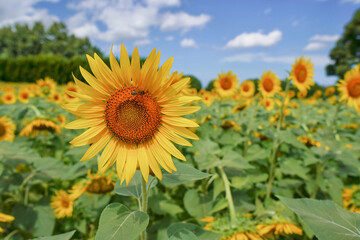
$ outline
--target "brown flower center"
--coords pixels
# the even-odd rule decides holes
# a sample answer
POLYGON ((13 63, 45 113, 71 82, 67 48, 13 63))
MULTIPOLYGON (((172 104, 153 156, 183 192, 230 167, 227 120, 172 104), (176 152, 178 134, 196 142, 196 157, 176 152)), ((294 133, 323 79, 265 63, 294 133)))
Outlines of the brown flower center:
POLYGON ((22 99, 28 99, 29 98, 29 94, 27 92, 23 92, 21 95, 22 99))
POLYGON ((69 208, 70 204, 70 201, 66 198, 67 199, 64 198, 62 199, 61 200, 61 206, 64 208, 69 208))
POLYGON ((161 109, 157 101, 153 98, 151 94, 131 85, 115 91, 108 99, 106 103, 105 116, 105 120, 108 128, 115 137, 126 143, 131 143, 136 144, 145 142, 153 137, 161 122, 161 109))
POLYGON ((111 181, 110 181, 105 177, 101 177, 97 179, 93 179, 86 189, 86 191, 90 193, 103 194, 110 192, 114 189, 114 186, 111 181))
POLYGON ((298 82, 303 83, 306 81, 307 75, 307 71, 305 67, 306 66, 300 65, 296 68, 295 73, 295 75, 298 82))
POLYGON ((348 92, 351 97, 356 98, 360 97, 360 78, 355 78, 353 79, 352 79, 348 82, 347 87, 348 92))
POLYGON ((232 83, 231 79, 230 79, 226 77, 224 79, 223 77, 220 81, 220 85, 222 89, 227 90, 231 88, 232 87, 232 83))
POLYGON ((6 133, 6 129, 4 125, 2 124, 0 124, 0 137, 4 136, 6 133))
POLYGON ((270 78, 265 78, 265 80, 263 82, 263 86, 266 92, 271 92, 273 90, 274 84, 273 80, 270 78))
POLYGON ((242 88, 244 92, 248 92, 250 90, 250 86, 248 84, 244 84, 242 88))

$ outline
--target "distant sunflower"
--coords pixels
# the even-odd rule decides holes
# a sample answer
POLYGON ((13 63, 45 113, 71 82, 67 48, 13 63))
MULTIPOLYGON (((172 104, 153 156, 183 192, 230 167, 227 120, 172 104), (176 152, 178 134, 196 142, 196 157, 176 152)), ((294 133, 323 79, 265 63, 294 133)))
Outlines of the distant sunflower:
MULTIPOLYGON (((73 92, 79 92, 78 87, 72 82, 68 82, 67 85, 65 85, 63 89, 66 91, 64 92, 68 91, 73 92)), ((65 96, 65 100, 68 102, 75 102, 79 100, 78 98, 73 96, 66 93, 64 95, 65 96)))
POLYGON ((11 91, 6 91, 8 92, 4 92, 1 97, 2 102, 5 104, 12 104, 16 103, 16 97, 15 92, 11 91))
POLYGON ((148 181, 149 169, 153 171, 156 176, 161 179, 162 175, 159 164, 168 172, 177 171, 172 159, 172 155, 181 160, 186 160, 182 153, 175 147, 171 141, 184 146, 192 146, 189 142, 181 137, 197 139, 199 138, 186 127, 199 127, 196 123, 181 116, 197 111, 201 107, 195 106, 182 106, 200 98, 196 96, 181 96, 180 92, 189 82, 191 78, 184 78, 172 85, 173 80, 169 74, 172 64, 173 58, 168 59, 159 70, 160 52, 156 53, 155 48, 141 67, 137 46, 133 51, 131 65, 126 49, 122 43, 120 55, 121 67, 111 51, 110 56, 110 70, 97 54, 93 57, 87 56, 93 75, 80 67, 82 75, 90 85, 85 84, 74 77, 79 93, 66 91, 71 95, 87 102, 70 103, 65 105, 65 109, 81 118, 64 126, 70 129, 90 128, 70 142, 74 146, 80 146, 92 144, 80 161, 88 160, 104 149, 98 162, 98 171, 103 172, 116 162, 117 173, 120 179, 128 184, 134 175, 137 167, 139 166, 144 179, 148 181))
POLYGON ((265 97, 272 97, 277 93, 281 91, 281 82, 275 73, 274 73, 270 71, 266 71, 268 72, 264 72, 259 82, 259 86, 258 87, 260 93, 265 97))
POLYGON ((16 128, 15 124, 6 117, 1 117, 0 120, 0 141, 6 141, 13 142, 15 135, 14 133, 16 128))
POLYGON ((53 102, 57 104, 61 104, 63 99, 62 94, 61 94, 58 92, 54 92, 50 94, 47 99, 48 102, 53 102))
POLYGON ((297 93, 297 97, 300 99, 302 99, 306 98, 307 94, 307 91, 300 91, 297 93))
POLYGON ((58 218, 71 217, 73 212, 73 200, 67 192, 63 190, 60 190, 55 193, 55 196, 52 196, 50 205, 54 208, 54 211, 57 219, 58 218))
POLYGON ((264 224, 260 224, 257 226, 258 232, 259 235, 263 237, 270 237, 282 235, 290 235, 294 234, 299 235, 303 235, 303 231, 302 228, 291 223, 285 222, 279 222, 277 223, 270 224, 268 225, 264 224))
POLYGON ((247 80, 243 82, 240 87, 240 94, 245 98, 250 98, 254 96, 255 90, 255 86, 254 82, 250 80, 247 80))
POLYGON ((56 82, 54 80, 48 77, 45 77, 45 79, 40 79, 36 81, 37 89, 37 96, 41 96, 42 97, 50 95, 53 91, 55 91, 57 83, 56 85, 56 82))
POLYGON ((312 79, 314 75, 314 70, 313 65, 310 60, 303 57, 300 57, 300 58, 296 60, 294 65, 292 66, 292 70, 290 74, 290 79, 294 80, 293 81, 293 83, 299 90, 300 91, 306 91, 310 89, 315 84, 312 79))
POLYGON ((273 109, 275 105, 275 103, 273 99, 269 98, 264 98, 262 102, 265 109, 269 111, 273 109))
MULTIPOLYGON (((0 213, 0 222, 10 222, 14 221, 15 218, 13 216, 2 213, 0 213)), ((0 227, 0 233, 5 231, 0 227)))
POLYGON ((205 105, 209 106, 214 102, 215 98, 211 93, 207 92, 202 96, 202 100, 205 104, 205 105))
POLYGON ((46 134, 50 132, 56 132, 57 134, 61 134, 61 131, 59 126, 54 122, 50 120, 44 119, 35 119, 26 125, 21 131, 19 135, 22 136, 26 136, 33 137, 40 133, 42 133, 46 134))
POLYGON ((324 93, 326 97, 328 97, 332 96, 335 92, 336 90, 334 86, 330 86, 325 89, 325 93, 324 93))
POLYGON ((238 84, 239 79, 236 76, 236 74, 233 74, 232 71, 230 71, 226 73, 222 73, 218 74, 218 78, 214 80, 214 87, 219 95, 219 96, 223 98, 227 98, 231 97, 236 93, 236 89, 237 89, 239 85, 238 84))
POLYGON ((18 93, 18 98, 20 102, 24 103, 28 103, 29 101, 29 99, 32 95, 31 91, 26 88, 21 88, 18 93))
POLYGON ((337 85, 338 90, 340 93, 340 101, 347 101, 347 104, 352 107, 355 107, 360 104, 360 67, 356 67, 346 72, 344 76, 344 79, 339 81, 337 85))

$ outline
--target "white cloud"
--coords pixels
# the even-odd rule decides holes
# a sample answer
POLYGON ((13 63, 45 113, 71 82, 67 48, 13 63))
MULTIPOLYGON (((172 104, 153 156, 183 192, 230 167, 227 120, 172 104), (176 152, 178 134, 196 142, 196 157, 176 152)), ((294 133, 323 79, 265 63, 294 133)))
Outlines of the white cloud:
POLYGON ((47 9, 43 8, 34 8, 37 3, 46 1, 49 2, 55 2, 59 0, 12 0, 11 1, 7 0, 0 0, 0 26, 11 25, 15 23, 20 23, 24 24, 25 23, 31 25, 37 21, 42 21, 46 27, 50 26, 54 22, 59 20, 57 17, 48 13, 47 9))
POLYGON ((196 48, 198 47, 194 39, 188 38, 184 38, 180 43, 181 47, 186 48, 191 48, 189 47, 196 48))
POLYGON ((151 44, 153 42, 149 39, 142 39, 140 40, 136 40, 134 43, 134 45, 140 46, 145 45, 151 44))
POLYGON ((185 32, 189 30, 194 27, 203 27, 206 23, 210 21, 211 17, 209 15, 203 14, 196 16, 189 15, 189 14, 184 12, 181 12, 177 13, 165 13, 161 21, 160 29, 163 31, 168 31, 179 30, 179 29, 185 32))
POLYGON ((354 4, 360 4, 360 0, 341 0, 342 3, 350 2, 354 4))
POLYGON ((304 50, 307 51, 314 51, 322 49, 323 49, 327 46, 323 43, 319 42, 313 42, 309 43, 309 44, 305 46, 304 50))
MULTIPOLYGON (((232 56, 226 57, 221 60, 223 62, 240 62, 249 63, 257 61, 258 62, 279 63, 287 64, 290 65, 294 63, 296 58, 298 58, 298 56, 269 56, 268 54, 264 53, 242 53, 244 54, 239 54, 232 56)), ((315 66, 325 66, 331 62, 331 61, 328 56, 324 55, 308 55, 305 57, 309 57, 311 58, 311 62, 315 64, 315 66)))
POLYGON ((264 47, 268 47, 273 45, 280 41, 282 37, 282 32, 278 30, 274 30, 268 34, 262 34, 261 31, 249 33, 243 33, 237 36, 226 44, 225 48, 248 48, 261 46, 264 47))
POLYGON ((292 26, 294 26, 294 27, 298 25, 300 23, 298 22, 300 21, 296 20, 292 22, 292 26))
POLYGON ((83 35, 108 42, 115 42, 127 40, 139 40, 148 39, 150 34, 151 28, 159 28, 163 31, 172 31, 179 30, 183 32, 189 31, 195 27, 202 27, 211 19, 207 14, 193 15, 183 12, 176 12, 172 13, 168 12, 164 13, 162 9, 172 7, 179 7, 181 4, 180 0, 145 0, 141 1, 129 0, 80 0, 79 2, 67 4, 68 8, 75 10, 77 12, 71 17, 67 21, 70 31, 76 35, 83 35))
POLYGON ((337 34, 333 35, 321 35, 317 34, 310 38, 310 41, 316 41, 329 42, 333 42, 337 41, 340 37, 341 36, 337 34))
POLYGON ((264 10, 264 14, 266 15, 270 13, 272 10, 271 8, 268 8, 264 10))
POLYGON ((171 41, 174 40, 174 37, 172 36, 168 36, 164 39, 167 41, 171 41))

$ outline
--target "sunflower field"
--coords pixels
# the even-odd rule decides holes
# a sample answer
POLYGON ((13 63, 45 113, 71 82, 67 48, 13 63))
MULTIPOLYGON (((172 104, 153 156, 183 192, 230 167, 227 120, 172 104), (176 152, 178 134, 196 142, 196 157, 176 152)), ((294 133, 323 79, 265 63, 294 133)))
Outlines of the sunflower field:
POLYGON ((42 240, 93 239, 98 240, 282 240, 290 239, 351 240, 360 239, 360 64, 348 71, 336 86, 330 86, 323 90, 312 91, 314 67, 310 58, 299 57, 289 69, 289 77, 282 82, 273 71, 265 71, 257 82, 250 80, 240 81, 233 71, 219 73, 211 91, 190 88, 190 78, 171 70, 173 57, 159 67, 160 53, 154 49, 144 62, 140 62, 138 50, 134 49, 131 59, 122 44, 118 60, 111 51, 108 65, 95 53, 93 57, 87 56, 91 72, 79 67, 84 81, 73 75, 74 81, 61 86, 55 80, 45 76, 34 83, 0 83, 0 239, 11 240, 35 239, 42 240))

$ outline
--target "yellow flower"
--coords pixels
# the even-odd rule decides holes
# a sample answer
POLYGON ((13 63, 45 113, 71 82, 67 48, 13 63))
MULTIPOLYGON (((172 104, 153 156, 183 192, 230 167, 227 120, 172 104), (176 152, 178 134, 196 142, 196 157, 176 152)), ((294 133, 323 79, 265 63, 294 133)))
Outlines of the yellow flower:
POLYGON ((292 234, 303 235, 303 229, 291 223, 283 222, 278 222, 280 223, 276 223, 269 225, 261 224, 257 225, 258 233, 261 236, 267 237, 275 235, 290 235, 292 234))
POLYGON ((0 141, 6 141, 13 142, 15 135, 14 133, 16 128, 15 124, 11 121, 10 120, 9 118, 5 117, 1 117, 0 120, 0 141))
POLYGON ((214 217, 210 216, 207 216, 207 217, 200 219, 200 221, 209 223, 213 223, 215 221, 214 217))
POLYGON ((281 82, 275 73, 268 71, 269 72, 264 72, 259 82, 259 86, 258 87, 260 93, 265 97, 271 97, 275 96, 275 94, 281 91, 281 82))
POLYGON ((63 97, 62 96, 59 92, 53 92, 48 96, 47 101, 50 102, 54 102, 58 104, 61 104, 62 102, 63 97))
POLYGON ((64 127, 67 122, 67 120, 65 116, 61 114, 55 119, 55 120, 59 122, 59 127, 62 128, 64 127))
POLYGON ((240 94, 245 98, 250 98, 254 96, 255 90, 255 86, 254 82, 250 80, 247 80, 243 82, 240 87, 240 94))
POLYGON ((247 103, 242 103, 240 104, 235 106, 232 110, 233 113, 238 112, 240 112, 244 110, 248 106, 247 103))
POLYGON ((325 91, 325 96, 328 97, 332 96, 335 92, 335 87, 334 86, 330 86, 326 88, 325 91))
MULTIPOLYGON (((0 213, 0 222, 12 222, 15 218, 13 216, 2 213, 0 213)), ((4 232, 4 231, 0 226, 0 233, 4 232)))
POLYGON ((30 91, 31 90, 29 90, 26 88, 21 88, 18 93, 18 98, 20 102, 24 103, 28 103, 29 101, 29 99, 32 95, 30 91))
POLYGON ((7 91, 9 92, 4 92, 1 97, 2 102, 5 104, 12 104, 16 103, 16 99, 15 92, 11 91, 7 91))
POLYGON ((273 99, 267 98, 265 99, 263 99, 262 103, 265 109, 269 111, 273 109, 275 105, 275 103, 273 99))
POLYGON ((356 105, 360 104, 360 68, 356 67, 346 72, 344 76, 344 80, 339 80, 339 83, 337 84, 338 90, 340 94, 340 101, 347 101, 348 105, 352 107, 356 107, 356 105))
POLYGON ((79 98, 73 96, 68 94, 67 92, 77 92, 75 93, 79 92, 79 91, 76 85, 72 82, 68 82, 66 86, 65 85, 64 90, 65 94, 64 94, 66 102, 75 102, 79 100, 79 98))
POLYGON ((234 128, 235 131, 237 131, 241 130, 241 127, 237 125, 234 121, 228 120, 223 120, 222 123, 224 125, 220 126, 224 129, 227 129, 234 128))
POLYGON ((292 70, 290 74, 290 79, 294 80, 293 81, 293 83, 302 93, 302 91, 306 91, 310 89, 315 84, 312 79, 314 75, 313 71, 314 73, 313 65, 310 60, 303 57, 300 57, 300 58, 296 60, 294 66, 293 64, 292 70))
POLYGON ((212 106, 210 105, 214 102, 215 98, 211 93, 207 92, 202 96, 202 101, 203 101, 205 105, 210 106, 212 106))
POLYGON ((64 190, 60 190, 55 193, 55 196, 52 196, 50 205, 54 208, 54 211, 57 219, 58 218, 71 217, 73 212, 73 200, 68 193, 67 194, 64 190))
POLYGON ((37 86, 37 90, 36 95, 42 97, 50 95, 54 90, 55 92, 56 86, 56 82, 52 79, 48 77, 45 77, 45 79, 40 79, 36 81, 37 86))
POLYGON ((219 95, 223 98, 229 98, 233 96, 236 92, 236 90, 238 87, 238 83, 239 79, 236 76, 236 74, 233 74, 232 71, 230 71, 226 73, 222 73, 218 74, 218 78, 214 80, 214 87, 219 95))
POLYGON ((172 155, 181 160, 186 160, 183 154, 175 147, 171 141, 184 146, 192 146, 184 137, 197 140, 199 138, 186 127, 198 127, 197 123, 180 116, 189 114, 199 110, 199 106, 182 106, 200 98, 196 96, 182 96, 180 92, 190 80, 190 78, 184 78, 172 85, 173 79, 168 77, 173 62, 173 58, 168 59, 159 70, 160 52, 156 53, 156 48, 152 51, 144 64, 140 68, 140 60, 137 46, 133 51, 131 65, 125 48, 122 43, 120 55, 121 67, 111 51, 110 56, 110 70, 97 54, 93 57, 87 56, 93 75, 80 67, 82 75, 90 86, 74 78, 80 93, 74 93, 69 94, 87 102, 70 103, 65 105, 65 109, 81 118, 64 126, 70 129, 90 128, 70 142, 74 146, 80 146, 92 144, 80 161, 88 160, 104 149, 98 162, 98 171, 103 172, 116 162, 116 170, 120 179, 128 184, 134 175, 138 165, 144 178, 147 182, 150 168, 160 180, 162 176, 159 164, 168 172, 177 171, 172 159, 172 155))
POLYGON ((302 99, 306 98, 307 94, 307 91, 300 91, 297 93, 297 97, 300 99, 302 99))
POLYGON ((309 148, 313 146, 320 147, 323 145, 319 142, 309 138, 310 137, 304 136, 298 136, 297 139, 302 142, 309 148))
POLYGON ((359 124, 357 123, 354 123, 350 124, 346 124, 342 125, 342 128, 345 129, 351 129, 355 130, 359 128, 359 124))
POLYGON ((40 133, 44 133, 45 135, 49 132, 56 132, 57 134, 61 134, 61 131, 59 126, 54 122, 50 120, 44 119, 35 119, 26 125, 21 131, 19 135, 22 136, 34 137, 35 136, 40 133))
POLYGON ((222 240, 262 240, 262 239, 259 235, 255 233, 245 232, 239 232, 224 238, 219 239, 222 240))

